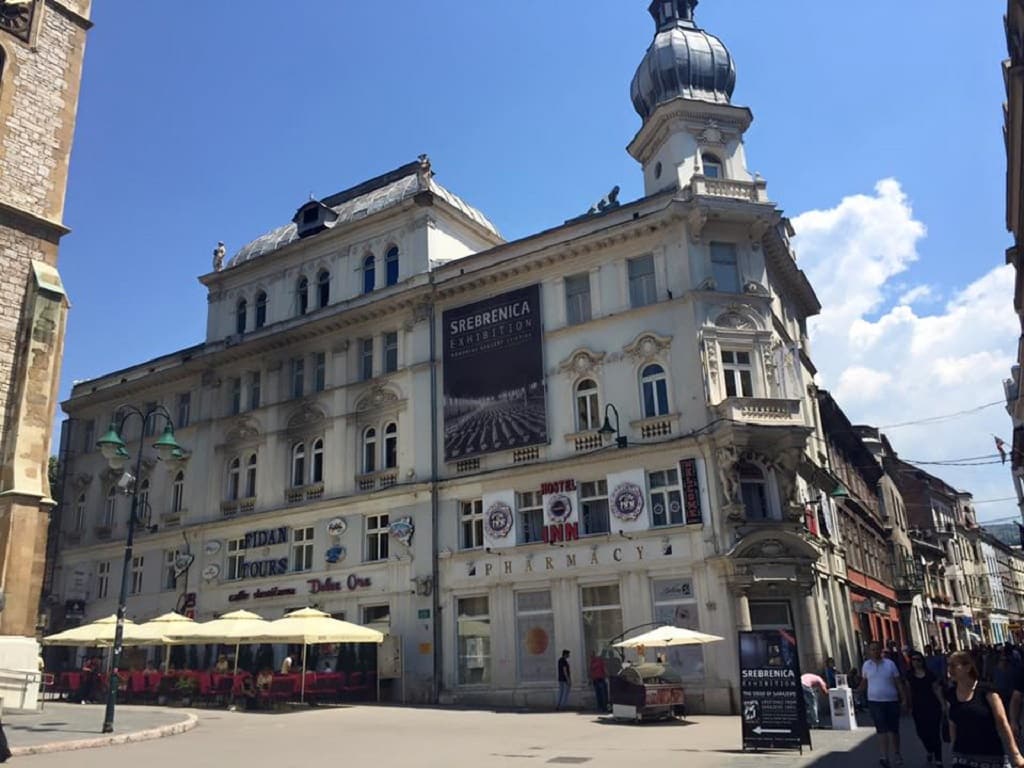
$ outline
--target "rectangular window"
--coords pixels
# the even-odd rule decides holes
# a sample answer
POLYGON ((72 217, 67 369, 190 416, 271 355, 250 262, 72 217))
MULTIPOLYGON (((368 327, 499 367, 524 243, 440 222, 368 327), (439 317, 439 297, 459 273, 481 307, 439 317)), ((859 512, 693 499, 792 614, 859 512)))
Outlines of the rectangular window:
POLYGON ((518 679, 523 682, 548 682, 557 664, 554 623, 551 594, 548 590, 538 591, 520 592, 516 594, 516 619, 518 663, 518 679))
POLYGON ((243 565, 245 557, 245 540, 243 536, 242 538, 228 540, 226 545, 227 553, 227 580, 236 580, 242 578, 243 565))
POLYGON ((722 349, 721 356, 727 397, 753 397, 751 355, 749 351, 730 350, 722 349))
POLYGON ((608 495, 606 479, 590 482, 585 482, 580 484, 580 513, 583 535, 605 534, 610 531, 608 495))
POLYGON ((581 588, 581 615, 583 627, 584 653, 587 659, 593 653, 600 653, 607 648, 611 640, 621 634, 623 630, 622 616, 618 584, 598 586, 585 586, 581 588))
POLYGON ((238 377, 232 377, 229 382, 230 404, 230 415, 238 415, 241 411, 241 379, 238 377))
POLYGON ((144 556, 139 555, 132 558, 131 570, 130 593, 134 595, 141 593, 143 584, 144 556))
POLYGON ((457 601, 457 641, 458 663, 457 667, 458 683, 462 685, 489 684, 491 679, 491 640, 488 596, 460 598, 457 601))
POLYGON ((95 421, 91 419, 84 423, 83 432, 82 448, 81 449, 83 454, 92 452, 95 448, 95 421))
POLYGON ((258 370, 249 374, 249 389, 250 409, 254 410, 260 407, 261 403, 261 374, 258 370))
POLYGON ((325 390, 326 376, 326 355, 322 352, 314 353, 314 388, 316 392, 321 392, 325 390))
POLYGON ((388 536, 389 518, 388 514, 370 516, 366 517, 366 555, 365 559, 367 562, 374 561, 387 560, 389 555, 389 543, 388 536))
MULTIPOLYGON (((654 620, 664 625, 700 631, 697 599, 694 594, 692 580, 688 579, 666 579, 651 581, 653 597, 654 620)), ((700 645, 666 647, 663 651, 668 664, 679 672, 684 679, 703 679, 705 672, 703 651, 700 645)))
POLYGON ((363 626, 372 625, 390 625, 390 606, 386 604, 380 605, 363 606, 361 610, 362 622, 363 626))
POLYGON ((107 597, 109 593, 109 586, 111 565, 109 561, 105 561, 98 564, 97 573, 97 599, 103 599, 107 597))
POLYGON ((741 289, 738 267, 736 245, 732 243, 711 242, 710 246, 712 275, 716 290, 722 292, 739 293, 741 289))
POLYGON ((361 380, 368 380, 373 378, 373 338, 365 338, 360 340, 359 344, 360 362, 359 370, 361 380))
POLYGON ((653 255, 648 254, 637 258, 628 260, 628 270, 630 305, 633 308, 643 307, 657 302, 656 284, 653 255))
POLYGON ((538 490, 529 492, 517 493, 517 506, 520 530, 520 542, 525 543, 542 542, 544 520, 542 496, 538 490))
POLYGON ((179 553, 177 550, 165 550, 165 557, 164 582, 163 586, 165 590, 174 590, 176 587, 175 564, 179 553))
POLYGON ((483 503, 481 498, 476 500, 460 502, 460 549, 465 550, 483 548, 483 503))
POLYGON ((311 570, 313 566, 313 543, 315 532, 314 527, 305 527, 293 529, 293 571, 298 572, 302 572, 311 570))
POLYGON ((300 358, 294 358, 291 362, 291 396, 294 398, 301 398, 304 393, 304 373, 305 369, 304 360, 300 358))
POLYGON ((566 316, 568 325, 574 325, 589 322, 591 317, 590 278, 589 272, 565 277, 566 316))
POLYGON ((180 429, 188 426, 190 422, 191 408, 191 392, 179 393, 177 400, 177 417, 176 428, 180 429))
POLYGON ((648 486, 650 490, 650 508, 653 527, 680 525, 685 522, 682 494, 678 470, 671 469, 660 471, 653 471, 648 473, 648 486))
MULTIPOLYGON (((151 415, 144 421, 143 432, 143 437, 153 437, 156 432, 157 419, 155 415, 151 415)), ((154 402, 146 402, 143 407, 143 414, 153 414, 158 404, 154 402)))
POLYGON ((398 332, 389 332, 384 334, 383 340, 384 342, 384 373, 396 372, 398 368, 398 332))

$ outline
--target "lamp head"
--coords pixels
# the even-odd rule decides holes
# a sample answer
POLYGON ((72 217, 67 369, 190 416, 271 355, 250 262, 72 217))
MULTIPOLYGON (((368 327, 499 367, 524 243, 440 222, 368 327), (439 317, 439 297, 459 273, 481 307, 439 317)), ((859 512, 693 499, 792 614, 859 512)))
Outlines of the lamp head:
POLYGON ((108 458, 108 464, 114 471, 120 471, 130 462, 130 455, 125 447, 118 447, 115 451, 112 457, 108 458))
POLYGON ((183 454, 183 450, 174 437, 174 430, 172 425, 168 423, 159 439, 154 443, 153 447, 157 451, 159 458, 166 461, 174 458, 179 457, 183 454))
POLYGON ((609 436, 613 435, 617 433, 617 429, 612 426, 610 422, 610 418, 606 413, 603 425, 599 428, 598 433, 604 436, 609 436))
POLYGON ((125 452, 126 446, 124 441, 118 433, 115 425, 112 422, 108 431, 97 441, 96 445, 101 451, 103 455, 108 461, 112 461, 120 452, 125 452))
POLYGON ((831 493, 830 496, 835 499, 849 498, 849 492, 841 482, 836 487, 831 493))

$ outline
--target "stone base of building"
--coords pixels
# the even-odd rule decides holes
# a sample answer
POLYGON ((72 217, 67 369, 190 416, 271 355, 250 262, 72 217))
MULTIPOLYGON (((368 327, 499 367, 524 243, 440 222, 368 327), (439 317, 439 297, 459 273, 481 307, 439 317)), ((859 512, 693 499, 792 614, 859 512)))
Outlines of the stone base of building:
MULTIPOLYGON (((557 687, 553 684, 511 689, 463 690, 459 689, 442 691, 438 703, 447 706, 458 706, 472 708, 497 708, 543 710, 554 708, 557 696, 557 687)), ((736 695, 732 689, 726 686, 685 686, 687 713, 694 714, 730 715, 739 714, 735 703, 736 695)), ((569 709, 596 710, 596 698, 592 687, 589 683, 585 686, 574 686, 569 699, 569 709)))
POLYGON ((52 502, 8 492, 0 495, 0 572, 5 574, 4 587, 5 605, 0 615, 0 634, 33 637, 37 634, 40 595, 44 575, 49 514, 52 502))

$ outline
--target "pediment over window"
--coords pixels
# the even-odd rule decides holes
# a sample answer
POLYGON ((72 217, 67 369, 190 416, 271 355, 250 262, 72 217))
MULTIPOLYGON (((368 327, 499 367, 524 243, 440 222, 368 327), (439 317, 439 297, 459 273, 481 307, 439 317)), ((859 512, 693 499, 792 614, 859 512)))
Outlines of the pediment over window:
POLYGON ((93 479, 93 475, 86 473, 78 473, 70 477, 68 481, 71 488, 74 492, 78 492, 84 489, 90 485, 93 479))
POLYGON ((728 306, 714 318, 713 325, 718 328, 733 330, 747 330, 752 331, 763 330, 763 324, 759 314, 752 306, 741 304, 734 304, 728 306))
POLYGON ((672 337, 662 335, 649 331, 645 331, 637 336, 632 342, 623 348, 625 354, 637 360, 653 360, 670 348, 672 337))
POLYGON ((799 560, 818 560, 819 551, 809 542, 798 535, 784 531, 758 531, 744 537, 734 545, 728 556, 738 560, 763 560, 774 561, 799 560))
POLYGON ((356 411, 361 414, 383 409, 399 404, 400 399, 399 395, 390 388, 382 384, 377 384, 371 388, 357 400, 356 411))
POLYGON ((248 418, 242 418, 233 422, 228 428, 224 441, 227 446, 235 446, 252 442, 258 439, 260 435, 260 431, 259 426, 254 419, 248 418))
POLYGON ((592 372, 601 365, 607 355, 603 352, 597 352, 585 347, 581 347, 576 349, 566 358, 559 363, 559 370, 573 374, 580 375, 592 372))
POLYGON ((321 408, 310 402, 303 403, 303 404, 289 416, 287 423, 287 428, 290 432, 310 430, 321 425, 326 419, 326 414, 321 408))

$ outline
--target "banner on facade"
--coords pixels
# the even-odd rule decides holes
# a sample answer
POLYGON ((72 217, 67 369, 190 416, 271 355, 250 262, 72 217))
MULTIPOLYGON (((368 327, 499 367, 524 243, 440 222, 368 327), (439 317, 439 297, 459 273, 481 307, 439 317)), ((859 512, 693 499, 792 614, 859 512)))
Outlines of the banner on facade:
POLYGON ((782 630, 739 631, 739 643, 742 749, 802 749, 803 744, 810 745, 796 639, 792 631, 782 630))
POLYGON ((646 472, 642 467, 617 473, 608 474, 606 478, 607 483, 610 527, 612 533, 626 533, 648 530, 651 525, 647 505, 646 472))
POLYGON ((515 490, 505 490, 496 492, 483 494, 483 530, 485 546, 496 549, 510 548, 517 546, 516 503, 515 490))
POLYGON ((685 520, 686 525, 703 523, 701 489, 701 484, 699 476, 698 459, 694 458, 681 459, 679 463, 680 473, 680 481, 682 485, 685 520))
POLYGON ((540 296, 538 284, 443 312, 444 448, 447 461, 548 442, 540 296))

